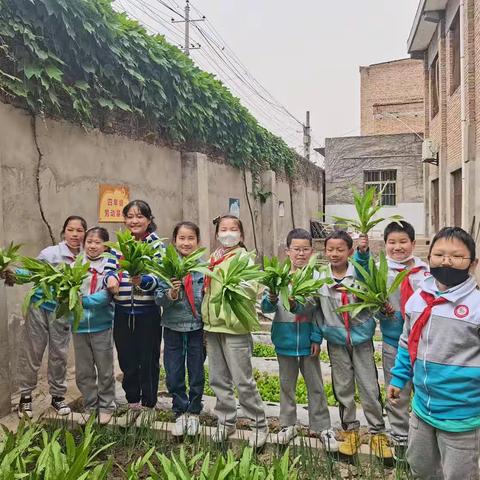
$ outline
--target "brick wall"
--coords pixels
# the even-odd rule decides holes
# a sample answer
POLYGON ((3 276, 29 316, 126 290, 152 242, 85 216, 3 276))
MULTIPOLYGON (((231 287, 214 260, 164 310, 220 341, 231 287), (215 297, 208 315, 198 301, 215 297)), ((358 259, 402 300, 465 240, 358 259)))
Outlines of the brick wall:
MULTIPOLYGON (((425 56, 425 67, 430 70, 433 52, 438 51, 440 70, 440 93, 438 114, 432 117, 429 104, 431 98, 430 83, 425 81, 425 127, 426 137, 434 140, 440 148, 439 166, 426 166, 426 205, 431 199, 431 180, 439 178, 440 201, 438 206, 439 212, 440 227, 453 224, 453 200, 454 196, 452 174, 456 170, 463 168, 465 181, 463 188, 463 227, 470 229, 474 216, 479 219, 480 197, 476 192, 480 171, 473 161, 480 150, 480 135, 476 132, 480 126, 476 114, 480 105, 480 45, 480 2, 473 0, 465 0, 464 33, 465 64, 464 69, 466 138, 464 146, 470 145, 469 157, 470 163, 462 163, 461 87, 452 88, 453 74, 453 46, 452 21, 459 10, 459 0, 449 0, 437 30, 432 39, 425 56)), ((434 234, 432 219, 433 205, 429 205, 427 223, 430 234, 434 234)))
POLYGON ((404 59, 367 66, 360 68, 361 84, 361 135, 372 135, 410 133, 414 131, 419 133, 424 131, 424 109, 423 102, 424 80, 424 68, 421 60, 404 59))

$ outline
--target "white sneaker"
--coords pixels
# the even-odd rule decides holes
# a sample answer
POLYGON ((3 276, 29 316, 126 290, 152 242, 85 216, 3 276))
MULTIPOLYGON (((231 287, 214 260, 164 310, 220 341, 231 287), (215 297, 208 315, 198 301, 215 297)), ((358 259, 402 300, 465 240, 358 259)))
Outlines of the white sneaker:
POLYGON ((249 440, 249 446, 252 448, 258 449, 262 448, 265 444, 267 440, 268 434, 268 430, 262 430, 254 429, 252 433, 252 435, 249 440))
POLYGON ((136 402, 134 403, 128 403, 128 409, 134 411, 138 411, 139 413, 142 409, 142 405, 141 402, 136 402))
POLYGON ((284 427, 278 432, 277 436, 277 440, 278 444, 283 445, 285 445, 289 443, 292 439, 296 437, 297 433, 297 429, 296 426, 286 426, 288 427, 284 427))
POLYGON ((199 431, 200 424, 198 415, 189 415, 188 419, 187 428, 187 435, 190 436, 194 436, 198 435, 199 431))
POLYGON ((112 418, 113 414, 113 411, 100 411, 98 418, 98 421, 100 425, 105 425, 109 423, 112 418))
POLYGON ((331 429, 325 429, 327 430, 323 430, 320 434, 320 439, 323 444, 326 451, 329 452, 337 452, 339 448, 339 447, 338 443, 335 437, 334 431, 331 429))
POLYGON ((175 422, 175 426, 172 432, 173 436, 180 437, 185 435, 187 428, 187 418, 185 414, 178 416, 175 422))
POLYGON ((214 432, 212 433, 211 438, 214 443, 221 443, 225 442, 228 438, 228 437, 232 435, 236 432, 236 428, 235 426, 231 427, 228 427, 224 425, 219 424, 214 432))

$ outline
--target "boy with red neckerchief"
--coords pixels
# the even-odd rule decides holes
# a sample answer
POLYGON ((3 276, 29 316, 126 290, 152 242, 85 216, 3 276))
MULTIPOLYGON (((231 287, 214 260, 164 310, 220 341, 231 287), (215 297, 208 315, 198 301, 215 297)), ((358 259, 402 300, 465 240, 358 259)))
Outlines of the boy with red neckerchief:
POLYGON ((391 460, 392 455, 385 429, 377 371, 374 359, 373 337, 376 324, 371 312, 366 309, 352 317, 348 312, 339 313, 338 308, 358 300, 344 288, 356 285, 359 274, 350 261, 350 257, 354 255, 355 260, 363 266, 368 262, 368 236, 361 236, 355 252, 352 237, 345 231, 338 230, 331 233, 325 240, 325 255, 329 262, 328 267, 320 274, 324 277, 330 278, 332 283, 324 285, 319 289, 319 302, 318 315, 323 338, 327 340, 327 345, 331 366, 333 392, 338 403, 343 432, 343 441, 339 446, 339 452, 349 457, 357 454, 361 444, 359 432, 360 424, 356 414, 355 391, 357 385, 370 434, 370 448, 373 455, 385 461, 391 460))
MULTIPOLYGON (((429 273, 429 268, 427 264, 413 254, 415 243, 415 232, 413 226, 406 221, 389 223, 384 231, 384 237, 388 267, 388 286, 392 283, 398 274, 406 268, 410 273, 403 281, 400 287, 389 299, 391 310, 388 315, 380 315, 380 327, 382 334, 382 361, 385 381, 385 385, 390 384, 391 374, 397 352, 399 339, 403 329, 405 304, 429 273)), ((393 442, 396 460, 404 457, 408 437, 409 409, 411 390, 411 383, 407 383, 398 401, 395 405, 387 403, 386 408, 391 430, 391 438, 393 442)))
POLYGON ((413 381, 414 391, 406 457, 416 479, 479 479, 480 426, 480 294, 473 273, 477 263, 474 239, 460 227, 445 227, 432 240, 429 254, 430 276, 425 278, 421 286, 407 302, 405 310, 405 322, 388 392, 389 401, 394 405, 398 402, 402 391, 409 382, 413 381))

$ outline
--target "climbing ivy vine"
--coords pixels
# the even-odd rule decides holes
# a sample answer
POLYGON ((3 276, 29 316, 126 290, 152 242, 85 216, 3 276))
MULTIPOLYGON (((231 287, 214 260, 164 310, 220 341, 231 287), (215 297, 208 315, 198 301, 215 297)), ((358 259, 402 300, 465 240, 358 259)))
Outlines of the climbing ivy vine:
POLYGON ((191 149, 222 155, 235 166, 258 172, 267 168, 292 174, 297 160, 297 154, 287 146, 283 140, 260 126, 256 120, 231 92, 212 75, 201 70, 180 50, 170 44, 160 35, 150 36, 139 23, 112 9, 110 0, 0 0, 0 95, 4 100, 29 109, 32 113, 64 118, 81 124, 85 127, 136 135, 148 141, 161 141, 191 149))

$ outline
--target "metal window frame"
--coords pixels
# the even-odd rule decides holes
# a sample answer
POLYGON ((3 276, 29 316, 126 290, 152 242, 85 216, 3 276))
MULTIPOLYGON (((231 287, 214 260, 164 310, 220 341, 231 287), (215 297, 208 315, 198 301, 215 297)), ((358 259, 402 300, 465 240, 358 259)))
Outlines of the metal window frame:
POLYGON ((397 169, 378 169, 374 170, 364 170, 364 190, 372 186, 376 187, 377 192, 382 192, 380 200, 381 206, 392 207, 397 205, 397 169), (378 180, 367 180, 369 174, 378 174, 378 180), (393 185, 393 193, 387 191, 387 185, 393 185), (388 202, 384 201, 388 198, 388 202), (393 175, 394 179, 391 178, 393 175))

